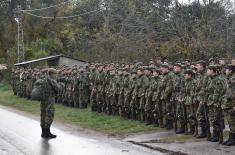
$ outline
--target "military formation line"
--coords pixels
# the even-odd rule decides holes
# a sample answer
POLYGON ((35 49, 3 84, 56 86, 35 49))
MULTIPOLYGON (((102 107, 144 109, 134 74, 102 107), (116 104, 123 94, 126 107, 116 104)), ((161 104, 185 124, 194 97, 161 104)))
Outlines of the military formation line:
MULTIPOLYGON (((169 63, 168 61, 155 63, 151 61, 146 65, 140 62, 133 64, 110 64, 90 63, 80 67, 76 66, 71 67, 65 66, 60 66, 56 68, 58 74, 57 81, 61 87, 56 96, 56 103, 71 107, 80 108, 84 108, 91 107, 92 111, 109 115, 118 115, 125 118, 144 122, 147 125, 152 125, 167 129, 175 129, 176 134, 189 134, 199 138, 207 138, 208 141, 215 142, 219 142, 224 145, 235 145, 235 59, 231 59, 231 63, 225 64, 225 59, 219 59, 217 63, 216 60, 192 62, 188 60, 183 62, 169 63), (223 131, 225 127, 225 120, 227 120, 229 127, 229 138, 223 142, 223 131)), ((12 71, 12 86, 14 94, 18 96, 30 99, 32 90, 36 81, 45 78, 48 74, 48 68, 17 68, 12 71)))

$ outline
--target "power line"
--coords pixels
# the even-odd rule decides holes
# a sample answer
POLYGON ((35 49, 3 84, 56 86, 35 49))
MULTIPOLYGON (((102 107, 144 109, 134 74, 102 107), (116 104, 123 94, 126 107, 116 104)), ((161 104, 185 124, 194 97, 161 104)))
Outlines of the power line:
POLYGON ((46 10, 51 8, 58 7, 64 5, 65 5, 71 2, 70 0, 67 0, 65 1, 55 5, 49 6, 48 7, 35 9, 23 10, 22 11, 32 12, 37 11, 46 10))
POLYGON ((85 15, 90 14, 95 12, 99 12, 103 10, 99 9, 96 9, 98 10, 95 10, 79 14, 68 16, 57 16, 59 17, 53 16, 55 17, 49 16, 43 16, 34 14, 27 11, 24 11, 22 10, 23 13, 34 17, 45 19, 65 19, 72 18, 85 15))

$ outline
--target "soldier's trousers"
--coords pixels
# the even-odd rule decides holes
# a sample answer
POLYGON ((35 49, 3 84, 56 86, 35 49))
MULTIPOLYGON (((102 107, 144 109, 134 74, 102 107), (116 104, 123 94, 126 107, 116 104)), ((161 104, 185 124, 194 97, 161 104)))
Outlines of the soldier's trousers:
POLYGON ((48 101, 42 101, 40 106, 41 112, 41 127, 44 128, 50 128, 51 125, 53 121, 54 117, 54 105, 52 100, 52 102, 48 101))
POLYGON ((173 103, 167 100, 163 100, 162 103, 162 108, 165 120, 173 120, 174 119, 173 108, 172 110, 173 106, 172 105, 173 103))
POLYGON ((125 96, 124 97, 124 113, 125 117, 128 117, 129 119, 130 113, 130 97, 131 96, 127 95, 125 96))
POLYGON ((111 104, 111 98, 106 92, 105 99, 105 105, 103 107, 103 112, 104 112, 109 115, 110 115, 112 111, 111 104))
POLYGON ((118 110, 117 99, 116 95, 112 95, 110 98, 110 102, 112 115, 116 115, 116 114, 118 110))
POLYGON ((85 89, 80 89, 79 92, 79 108, 87 108, 88 103, 89 99, 89 95, 88 97, 89 93, 89 89, 83 88, 85 89))
POLYGON ((184 113, 185 116, 185 114, 188 116, 184 117, 188 119, 186 121, 184 118, 184 124, 188 123, 191 127, 195 127, 197 125, 196 112, 197 109, 192 105, 186 105, 186 113, 184 113))
POLYGON ((209 107, 209 111, 208 115, 210 124, 212 126, 214 131, 218 132, 220 131, 222 126, 221 125, 221 119, 223 119, 222 111, 220 107, 210 106, 209 107))
POLYGON ((231 109, 232 110, 228 110, 224 111, 224 114, 229 126, 230 132, 235 134, 235 111, 231 109))
POLYGON ((130 104, 130 114, 132 119, 137 119, 138 115, 138 111, 137 107, 138 107, 139 98, 137 97, 132 97, 130 104))
POLYGON ((97 94, 96 98, 97 104, 97 110, 98 112, 102 112, 102 108, 105 101, 104 100, 104 95, 103 91, 98 91, 97 94))
POLYGON ((184 106, 182 102, 178 102, 177 100, 176 104, 177 104, 176 114, 177 120, 181 123, 179 124, 184 124, 185 122, 184 117, 184 113, 183 109, 184 111, 183 106, 184 106))
POLYGON ((147 120, 151 120, 153 117, 152 112, 154 108, 152 103, 152 99, 151 101, 152 97, 146 97, 146 102, 144 106, 145 116, 147 120))
POLYGON ((92 111, 97 111, 97 106, 96 95, 95 91, 92 91, 90 97, 90 103, 92 111))
POLYGON ((199 105, 197 109, 196 115, 198 126, 203 127, 207 126, 206 125, 205 111, 204 106, 203 104, 199 104, 199 105))
POLYGON ((144 96, 140 98, 139 107, 140 116, 140 120, 143 121, 145 120, 145 109, 146 99, 144 96))

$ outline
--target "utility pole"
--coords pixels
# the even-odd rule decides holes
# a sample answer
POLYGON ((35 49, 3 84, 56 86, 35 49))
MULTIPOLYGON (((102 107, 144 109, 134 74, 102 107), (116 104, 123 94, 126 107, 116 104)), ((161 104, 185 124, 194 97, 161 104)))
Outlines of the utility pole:
POLYGON ((18 63, 21 62, 25 61, 24 46, 24 42, 23 27, 22 19, 23 15, 21 6, 20 5, 14 10, 15 16, 15 20, 17 23, 17 43, 18 41, 17 49, 17 53, 18 63))

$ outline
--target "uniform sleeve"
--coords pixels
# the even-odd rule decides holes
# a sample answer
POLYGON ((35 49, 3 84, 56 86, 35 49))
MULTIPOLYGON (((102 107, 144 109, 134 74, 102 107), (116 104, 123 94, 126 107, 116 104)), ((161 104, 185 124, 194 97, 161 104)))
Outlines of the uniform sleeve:
POLYGON ((214 88, 213 99, 213 103, 216 104, 220 104, 222 101, 223 95, 226 89, 226 86, 224 82, 222 81, 224 80, 220 80, 220 79, 216 81, 216 84, 214 88))
POLYGON ((60 85, 54 80, 50 78, 48 78, 48 79, 53 90, 54 92, 55 90, 56 95, 60 89, 60 85))

